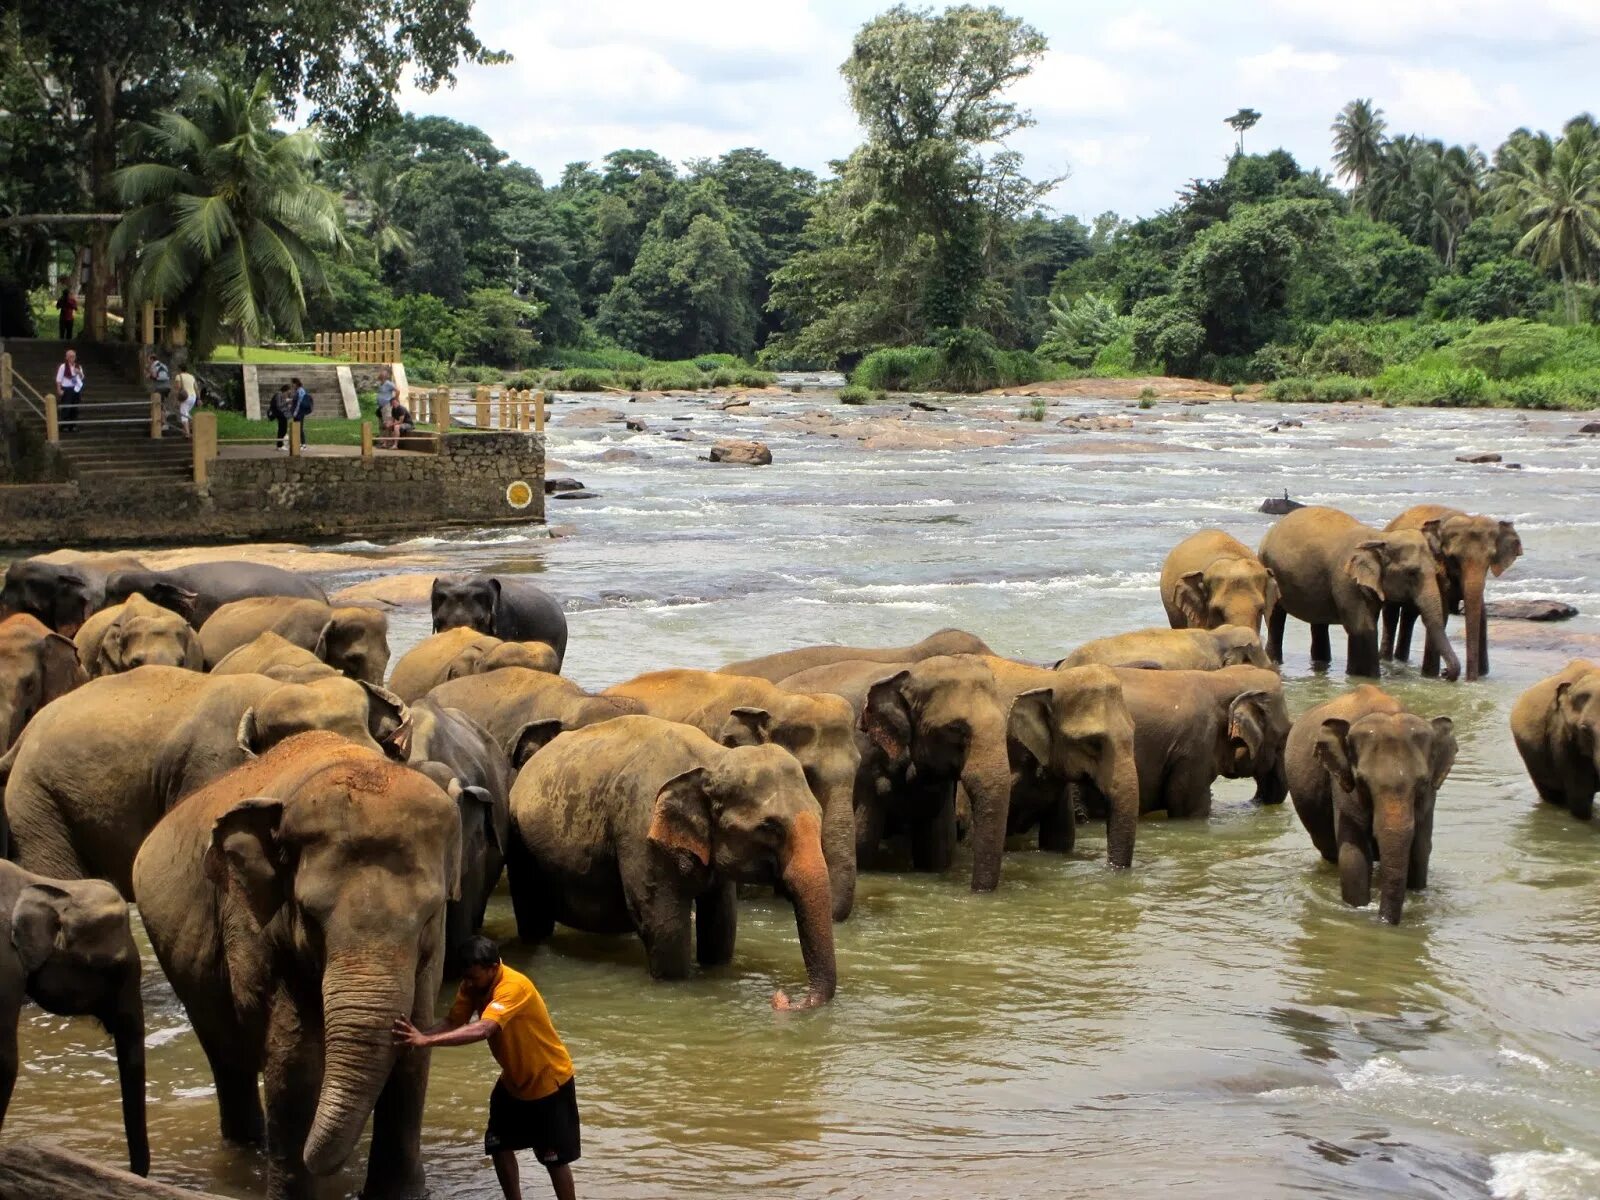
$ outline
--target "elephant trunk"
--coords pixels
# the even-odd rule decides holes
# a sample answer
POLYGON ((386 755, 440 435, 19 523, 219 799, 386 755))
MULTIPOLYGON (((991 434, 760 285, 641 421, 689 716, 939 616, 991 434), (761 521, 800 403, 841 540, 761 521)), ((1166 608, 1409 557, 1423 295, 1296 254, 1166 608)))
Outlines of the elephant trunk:
POLYGON ((1253 801, 1260 804, 1271 805, 1281 804, 1288 795, 1288 783, 1284 756, 1280 753, 1269 767, 1263 767, 1256 775, 1257 791, 1253 801))
POLYGON ((795 909, 798 936, 807 975, 807 995, 796 1004, 781 989, 773 997, 773 1007, 780 1009, 809 1009, 826 1003, 836 994, 837 978, 833 934, 833 917, 829 873, 822 853, 820 822, 809 812, 796 818, 790 833, 782 869, 783 886, 795 909))
POLYGON ((1096 784, 1107 799, 1107 860, 1109 866, 1120 869, 1131 867, 1140 811, 1140 792, 1136 766, 1131 745, 1123 753, 1113 747, 1106 752, 1112 756, 1103 766, 1096 784))
POLYGON ((353 1151, 391 1072, 396 1056, 390 1032, 394 1018, 413 1012, 416 962, 397 953, 388 963, 375 962, 370 954, 329 956, 323 976, 324 1070, 315 1116, 304 1146, 304 1163, 312 1175, 325 1176, 338 1170, 353 1151))
POLYGON ((1009 816, 1011 774, 1004 728, 990 736, 975 735, 960 778, 971 803, 971 840, 973 852, 973 869, 971 885, 973 891, 992 891, 998 886, 1009 816))
POLYGON ((1484 624, 1485 620, 1484 603, 1487 569, 1484 564, 1470 562, 1462 564, 1461 581, 1465 619, 1466 661, 1465 679, 1470 682, 1478 679, 1487 671, 1483 660, 1484 624))
POLYGON ((113 1037, 118 1067, 122 1112, 131 1173, 141 1176, 148 1175, 150 1163, 146 1114, 146 1073, 144 1019, 139 988, 139 971, 135 968, 121 990, 115 1014, 105 1022, 113 1037))
POLYGON ((1454 680, 1460 675, 1460 662, 1446 635, 1443 602, 1436 581, 1430 577, 1415 602, 1422 622, 1425 628, 1427 648, 1437 654, 1445 666, 1444 673, 1447 679, 1454 680))
POLYGON ((1409 801, 1404 801, 1405 812, 1403 816, 1380 822, 1374 830, 1380 862, 1379 869, 1379 898, 1381 919, 1390 924, 1400 924, 1406 892, 1414 830, 1409 801))

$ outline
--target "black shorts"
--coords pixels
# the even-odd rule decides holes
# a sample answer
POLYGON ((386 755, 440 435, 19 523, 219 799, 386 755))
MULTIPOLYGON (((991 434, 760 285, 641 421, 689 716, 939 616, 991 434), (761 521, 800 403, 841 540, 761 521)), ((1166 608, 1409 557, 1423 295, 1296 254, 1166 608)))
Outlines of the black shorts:
POLYGON ((502 1151, 533 1150, 541 1164, 551 1166, 573 1162, 581 1157, 580 1119, 575 1096, 575 1079, 570 1079, 550 1095, 529 1101, 516 1098, 498 1081, 490 1097, 489 1119, 484 1142, 485 1154, 492 1155, 502 1151))

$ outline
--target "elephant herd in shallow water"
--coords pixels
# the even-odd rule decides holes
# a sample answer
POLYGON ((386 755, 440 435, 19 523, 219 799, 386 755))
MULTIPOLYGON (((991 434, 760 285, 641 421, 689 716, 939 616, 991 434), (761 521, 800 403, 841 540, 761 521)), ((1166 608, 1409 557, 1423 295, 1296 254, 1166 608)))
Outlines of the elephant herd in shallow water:
MULTIPOLYGON (((1329 626, 1346 629, 1350 674, 1376 676, 1381 656, 1407 657, 1413 622, 1424 623, 1424 673, 1460 674, 1445 624, 1463 612, 1468 680, 1488 671, 1483 586, 1522 553, 1512 524, 1428 505, 1377 529, 1329 508, 1298 509, 1269 530, 1258 555, 1221 530, 1201 530, 1171 551, 1159 583, 1170 626, 1092 640, 1048 667, 999 657, 975 635, 946 629, 908 647, 806 646, 709 670, 656 670, 594 694, 559 674, 568 636, 561 605, 523 579, 438 579, 431 594, 434 632, 391 665, 383 610, 331 603, 313 582, 276 568, 222 562, 157 573, 126 559, 20 560, 6 570, 0 601, 0 764, 8 861, 0 869, 0 1120, 17 1073, 16 1021, 24 994, 54 1012, 95 1015, 116 1040, 131 1166, 146 1170, 140 965, 125 902, 137 901, 147 934, 211 1064, 225 1137, 266 1147, 273 1194, 300 1195, 347 1160, 369 1116, 374 1132, 364 1196, 420 1195, 425 1056, 396 1056, 388 1032, 397 1014, 426 1024, 440 984, 505 874, 520 938, 540 942, 559 924, 594 933, 637 934, 651 974, 668 979, 733 959, 740 885, 770 885, 793 906, 806 977, 804 993, 773 996, 779 1009, 826 1004, 837 988, 832 924, 850 917, 859 870, 898 863, 941 872, 967 842, 974 891, 998 887, 1008 840, 1036 835, 1040 850, 1072 852, 1082 823, 1104 823, 1108 866, 1131 867, 1141 814, 1205 818, 1216 778, 1252 779, 1259 805, 1291 800, 1317 851, 1337 867, 1344 901, 1366 906, 1376 881, 1382 919, 1399 922, 1407 890, 1426 886, 1436 797, 1457 753, 1450 719, 1420 717, 1369 683, 1291 719, 1277 670, 1288 616, 1311 624, 1313 662, 1329 663, 1329 626)), ((1588 819, 1600 778, 1600 665, 1579 661, 1525 693, 1512 713, 1513 736, 1540 797, 1588 819)))

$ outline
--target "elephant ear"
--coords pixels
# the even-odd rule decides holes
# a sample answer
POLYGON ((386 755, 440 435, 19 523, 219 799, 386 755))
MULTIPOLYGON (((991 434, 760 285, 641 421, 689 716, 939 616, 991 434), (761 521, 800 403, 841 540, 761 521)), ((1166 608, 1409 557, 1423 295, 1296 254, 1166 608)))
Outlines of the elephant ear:
POLYGON ((1453 721, 1448 717, 1441 716, 1433 719, 1431 723, 1433 734, 1430 759, 1431 786, 1436 790, 1443 784, 1453 766, 1457 754, 1458 746, 1453 729, 1453 721))
POLYGON ((182 631, 181 638, 183 649, 183 665, 185 669, 200 672, 205 670, 204 650, 196 634, 192 629, 187 627, 182 631))
POLYGON ((62 923, 62 911, 71 896, 64 889, 48 884, 32 884, 20 890, 11 915, 11 940, 20 960, 25 975, 30 975, 42 967, 57 949, 62 923))
POLYGON ((315 657, 326 663, 329 650, 328 645, 330 633, 334 626, 334 621, 330 618, 321 628, 312 650, 315 657))
POLYGON ((525 724, 511 737, 506 748, 507 755, 513 769, 520 769, 531 758, 564 730, 563 721, 551 718, 533 721, 525 724))
POLYGON ((42 685, 40 703, 45 704, 71 691, 87 681, 88 677, 79 659, 76 645, 73 640, 52 631, 39 641, 38 648, 42 685))
POLYGON ((771 741, 772 716, 767 710, 752 706, 739 706, 731 710, 717 737, 718 742, 725 747, 764 745, 771 741))
POLYGON ((1207 590, 1203 571, 1189 571, 1180 577, 1175 590, 1175 604, 1189 628, 1204 628, 1207 624, 1207 590))
POLYGON ((1369 540, 1359 544, 1345 563, 1345 572, 1361 589, 1372 594, 1378 603, 1383 603, 1385 596, 1382 586, 1382 577, 1386 544, 1380 540, 1369 540))
POLYGON ((1269 693, 1259 690, 1239 694, 1228 707, 1228 737, 1231 742, 1241 745, 1246 749, 1253 761, 1258 759, 1264 743, 1267 720, 1267 708, 1270 698, 1269 693))
POLYGON ((122 665, 124 621, 129 614, 129 602, 123 602, 121 613, 105 627, 89 667, 94 677, 120 672, 122 665))
POLYGON ((1354 765, 1349 749, 1348 736, 1351 722, 1338 718, 1328 718, 1323 721, 1314 748, 1315 757, 1346 792, 1354 792, 1356 788, 1354 765))
POLYGON ((199 598, 198 593, 169 582, 157 580, 136 590, 153 603, 176 613, 189 623, 194 626, 199 598))
POLYGON ((912 715, 902 687, 910 676, 909 670, 902 670, 872 684, 869 689, 858 725, 892 762, 899 762, 909 756, 912 730, 912 715))
MULTIPOLYGON (((458 785, 458 806, 463 816, 463 823, 471 807, 476 807, 482 810, 484 828, 486 837, 495 848, 503 851, 504 847, 500 845, 500 838, 495 828, 494 816, 495 804, 492 794, 485 788, 475 785, 462 786, 458 785)), ((460 899, 457 893, 452 899, 460 899)))
POLYGON ((368 696, 368 732, 390 758, 404 763, 408 757, 411 732, 410 711, 399 696, 385 687, 362 680, 357 680, 368 696))
POLYGON ((1430 553, 1436 560, 1442 563, 1446 556, 1443 531, 1444 518, 1432 518, 1424 523, 1420 528, 1430 553))
POLYGON ((1055 694, 1052 688, 1037 688, 1019 694, 1012 704, 1008 717, 1008 738, 1019 744, 1042 766, 1047 766, 1053 761, 1055 694))
POLYGON ((258 733, 255 708, 252 706, 243 713, 236 731, 236 743, 249 759, 258 755, 257 747, 258 733))
POLYGON ((1280 602, 1281 594, 1274 573, 1268 567, 1265 571, 1264 600, 1264 609, 1263 616, 1270 619, 1271 615, 1280 602))
POLYGON ((204 858, 206 879, 244 906, 259 930, 267 925, 286 898, 278 836, 284 809, 283 802, 271 798, 253 797, 242 801, 216 819, 204 858))
POLYGON ((648 835, 649 842, 673 857, 681 870, 688 873, 698 866, 709 867, 711 860, 711 812, 706 790, 709 774, 704 767, 695 767, 668 780, 660 789, 655 800, 648 835))
POLYGON ((1517 558, 1523 554, 1523 545, 1511 521, 1499 521, 1498 525, 1495 552, 1490 562, 1490 569, 1497 578, 1511 567, 1517 558))
POLYGON ((480 672, 486 649, 481 645, 473 645, 467 647, 447 664, 445 672, 445 681, 474 675, 480 672))

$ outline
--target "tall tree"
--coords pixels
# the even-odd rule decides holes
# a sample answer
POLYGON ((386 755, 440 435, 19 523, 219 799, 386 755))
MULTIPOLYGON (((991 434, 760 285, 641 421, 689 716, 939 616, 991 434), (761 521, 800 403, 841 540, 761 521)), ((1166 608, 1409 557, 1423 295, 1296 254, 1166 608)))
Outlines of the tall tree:
POLYGON ((1383 110, 1375 107, 1370 99, 1356 99, 1346 104, 1332 124, 1334 161, 1340 175, 1353 183, 1356 192, 1361 198, 1370 217, 1374 212, 1372 195, 1367 186, 1380 161, 1387 127, 1383 110))
POLYGON ((1234 114, 1224 119, 1224 123, 1233 128, 1238 135, 1237 152, 1241 157, 1244 153, 1244 133, 1254 127, 1262 118, 1262 114, 1258 111, 1251 108, 1242 107, 1234 114))
POLYGON ((1600 255, 1600 143, 1592 118, 1581 117, 1569 122, 1560 139, 1518 130, 1500 151, 1494 194, 1498 207, 1512 216, 1524 231, 1515 249, 1559 276, 1562 284, 1567 320, 1576 323, 1578 316, 1575 282, 1593 277, 1600 255))
POLYGON ((224 80, 200 85, 189 113, 163 112, 154 124, 139 128, 140 140, 158 159, 122 169, 113 179, 122 200, 133 206, 110 240, 113 255, 131 260, 130 300, 155 299, 184 321, 197 358, 206 356, 229 331, 240 344, 275 332, 298 337, 309 294, 322 284, 318 254, 343 248, 336 198, 310 181, 308 167, 319 152, 315 137, 307 130, 281 137, 274 134, 270 80, 264 74, 248 87, 224 80))

